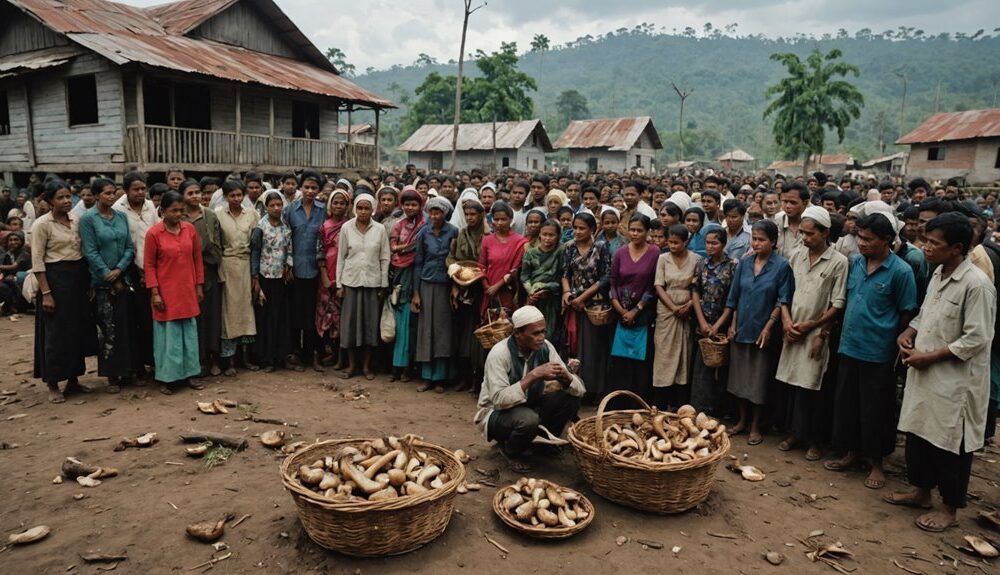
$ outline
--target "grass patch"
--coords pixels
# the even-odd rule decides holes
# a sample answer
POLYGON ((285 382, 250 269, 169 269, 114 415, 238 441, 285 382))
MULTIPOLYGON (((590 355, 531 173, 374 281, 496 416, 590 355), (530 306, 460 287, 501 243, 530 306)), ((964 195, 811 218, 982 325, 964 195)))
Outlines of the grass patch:
POLYGON ((237 408, 243 417, 248 418, 253 414, 257 413, 258 408, 255 404, 251 403, 246 403, 240 402, 237 407, 237 408))
POLYGON ((235 452, 234 450, 223 446, 212 446, 203 457, 203 462, 206 468, 207 469, 211 469, 226 462, 235 452))

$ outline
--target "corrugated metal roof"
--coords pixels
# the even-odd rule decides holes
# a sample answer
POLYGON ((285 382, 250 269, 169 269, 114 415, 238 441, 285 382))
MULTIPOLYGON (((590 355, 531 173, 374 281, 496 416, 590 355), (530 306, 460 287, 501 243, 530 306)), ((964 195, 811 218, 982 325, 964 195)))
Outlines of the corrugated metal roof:
POLYGON ((0 78, 31 70, 35 70, 57 66, 67 62, 76 56, 86 52, 78 46, 72 45, 70 46, 61 46, 17 54, 10 55, 0 58, 0 78))
POLYGON ((737 149, 721 155, 717 158, 717 161, 725 161, 748 162, 754 161, 754 158, 748 153, 741 149, 737 149))
POLYGON ((346 124, 340 124, 338 127, 338 134, 345 135, 349 133, 356 134, 354 135, 370 132, 374 133, 374 128, 371 124, 365 123, 360 124, 352 124, 350 127, 346 124))
POLYGON ((627 151, 633 147, 640 136, 645 132, 649 135, 655 149, 661 149, 662 145, 650 118, 646 116, 626 118, 586 120, 579 120, 571 122, 555 144, 555 149, 574 148, 607 148, 611 151, 627 151))
MULTIPOLYGON (((162 14, 176 4, 156 7, 148 12, 142 9, 103 0, 7 0, 55 31, 65 34, 69 39, 120 65, 135 63, 230 80, 334 97, 349 102, 386 108, 396 106, 389 100, 367 91, 338 75, 333 67, 270 0, 246 0, 265 10, 265 15, 272 16, 278 29, 297 45, 296 33, 327 66, 318 66, 311 57, 306 61, 265 54, 217 42, 168 33, 154 17, 155 13, 162 14)), ((210 3, 204 0, 191 0, 206 10, 209 5, 226 9, 223 2, 210 3)))
POLYGON ((882 163, 890 162, 897 159, 905 160, 909 155, 905 152, 898 152, 898 153, 871 159, 861 164, 862 167, 869 168, 882 163))
POLYGON ((988 137, 1000 137, 1000 108, 992 108, 960 112, 942 113, 934 114, 916 129, 897 140, 896 144, 911 144, 949 141, 988 137))
MULTIPOLYGON (((496 149, 519 149, 537 128, 539 135, 539 145, 546 153, 554 150, 541 121, 537 120, 496 122, 496 149)), ((398 150, 410 152, 443 152, 452 150, 453 125, 426 124, 422 126, 416 131, 402 144, 398 146, 398 150)), ((459 151, 474 150, 493 150, 493 123, 471 123, 459 125, 457 148, 459 151)))
MULTIPOLYGON (((854 165, 854 158, 848 154, 830 154, 821 156, 815 155, 810 156, 810 165, 817 167, 823 166, 854 165)), ((803 164, 801 160, 777 160, 768 165, 766 169, 771 170, 777 170, 793 168, 801 168, 803 164)))
POLYGON ((154 16, 168 33, 182 35, 190 31, 211 17, 238 2, 240 0, 182 0, 154 6, 144 9, 149 13, 154 16))
POLYGON ((783 170, 793 168, 802 168, 802 162, 798 161, 776 160, 767 166, 766 170, 783 170))

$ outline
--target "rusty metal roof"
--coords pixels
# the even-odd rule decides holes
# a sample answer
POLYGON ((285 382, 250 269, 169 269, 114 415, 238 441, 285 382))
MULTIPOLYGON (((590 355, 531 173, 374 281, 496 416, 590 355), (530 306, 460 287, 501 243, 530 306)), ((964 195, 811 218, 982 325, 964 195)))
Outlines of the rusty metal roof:
POLYGON ((182 15, 197 12, 194 8, 200 7, 202 16, 211 6, 223 10, 232 4, 220 1, 192 0, 151 8, 147 10, 103 0, 7 0, 55 31, 64 34, 72 41, 120 65, 135 63, 240 82, 334 97, 346 102, 386 108, 397 106, 389 100, 363 89, 337 74, 336 70, 290 21, 271 0, 232 0, 252 2, 287 40, 303 49, 303 61, 266 54, 214 41, 185 36, 167 31, 156 18, 167 18, 173 29, 183 29, 182 20, 189 25, 194 21, 186 17, 171 21, 166 15, 173 9, 181 9, 182 15))
MULTIPOLYGON (((547 153, 554 150, 541 120, 496 122, 496 149, 519 149, 534 132, 539 133, 539 147, 547 153)), ((452 150, 453 124, 428 124, 422 126, 397 148, 401 151, 414 152, 443 152, 452 150)), ((460 124, 457 146, 458 151, 479 150, 493 150, 493 123, 471 123, 469 124, 460 124)))
POLYGON ((737 149, 721 155, 717 158, 717 161, 753 162, 754 158, 748 153, 741 149, 737 149))
POLYGON ((374 133, 375 129, 370 123, 363 123, 361 124, 352 124, 350 127, 346 124, 340 124, 338 127, 338 134, 346 135, 346 134, 350 133, 355 135, 369 132, 374 133))
POLYGON ((992 108, 960 112, 942 113, 934 114, 916 129, 897 140, 896 144, 911 144, 949 141, 989 137, 1000 137, 1000 108, 992 108))
POLYGON ((905 152, 898 152, 893 154, 881 157, 871 159, 861 164, 862 168, 869 168, 879 164, 893 161, 897 159, 906 160, 909 154, 905 152))
POLYGON ((645 116, 626 118, 586 120, 579 120, 571 122, 555 144, 555 149, 572 148, 607 148, 611 151, 627 151, 631 149, 643 133, 647 133, 653 144, 654 149, 662 149, 662 144, 649 116, 645 116))
POLYGON ((159 22, 168 33, 182 35, 186 34, 213 16, 228 8, 240 0, 182 0, 158 5, 144 9, 149 13, 159 22))
MULTIPOLYGON (((848 154, 825 154, 820 156, 813 154, 810 158, 810 165, 815 167, 844 165, 849 166, 854 164, 854 158, 848 154)), ((766 170, 779 170, 793 168, 802 168, 803 165, 801 160, 777 160, 767 166, 766 170)))
POLYGON ((57 66, 65 63, 73 58, 87 52, 78 46, 71 45, 69 46, 61 46, 0 57, 0 78, 33 70, 37 70, 57 66))

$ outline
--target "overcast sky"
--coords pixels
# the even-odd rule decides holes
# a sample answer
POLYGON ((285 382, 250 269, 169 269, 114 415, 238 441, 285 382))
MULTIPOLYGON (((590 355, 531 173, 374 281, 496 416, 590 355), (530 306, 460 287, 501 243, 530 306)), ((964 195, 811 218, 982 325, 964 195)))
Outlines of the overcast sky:
MULTIPOLYGON (((496 50, 503 41, 515 40, 522 51, 529 48, 533 34, 544 33, 555 46, 588 34, 595 35, 645 22, 680 31, 689 25, 700 32, 706 21, 717 27, 738 23, 737 33, 792 36, 800 32, 818 35, 844 28, 851 32, 866 27, 878 32, 904 25, 922 29, 927 33, 968 32, 1000 26, 1000 3, 996 0, 745 0, 694 0, 687 2, 659 0, 488 0, 488 4, 471 16, 467 52, 496 50)), ((368 67, 385 68, 395 64, 411 65, 422 52, 443 62, 458 57, 464 0, 277 0, 278 4, 321 50, 334 46, 343 50, 360 73, 368 67)), ((133 5, 163 4, 163 0, 126 0, 133 5)))

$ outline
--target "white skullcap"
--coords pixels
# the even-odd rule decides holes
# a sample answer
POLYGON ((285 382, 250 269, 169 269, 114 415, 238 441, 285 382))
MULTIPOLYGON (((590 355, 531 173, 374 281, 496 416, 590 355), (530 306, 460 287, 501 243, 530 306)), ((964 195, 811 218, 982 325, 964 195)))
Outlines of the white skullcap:
POLYGON ((620 211, 615 208, 609 205, 603 205, 601 209, 601 217, 605 213, 610 212, 614 214, 620 220, 620 211))
POLYGON ((868 191, 866 195, 866 201, 881 201, 881 194, 878 190, 873 188, 868 191))
POLYGON ((829 229, 831 226, 831 218, 829 213, 826 209, 813 205, 808 206, 802 214, 801 218, 808 218, 813 220, 824 228, 829 229))
POLYGON ((531 324, 545 321, 545 317, 539 309, 533 306, 528 305, 520 308, 513 313, 511 320, 515 329, 531 324))
POLYGON ((686 212, 690 208, 691 198, 687 193, 679 191, 673 193, 666 201, 673 204, 679 208, 682 212, 686 212))

